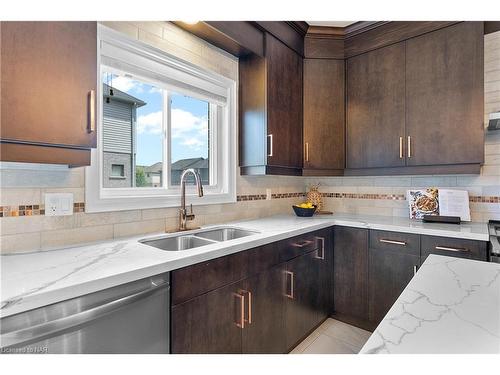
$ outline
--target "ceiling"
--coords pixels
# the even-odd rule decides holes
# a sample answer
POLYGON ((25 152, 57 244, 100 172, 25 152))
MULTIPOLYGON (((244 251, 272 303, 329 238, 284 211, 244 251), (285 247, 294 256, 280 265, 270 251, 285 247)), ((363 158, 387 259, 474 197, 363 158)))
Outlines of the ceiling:
POLYGON ((352 24, 358 22, 356 21, 305 21, 311 26, 320 26, 339 27, 345 27, 352 24))

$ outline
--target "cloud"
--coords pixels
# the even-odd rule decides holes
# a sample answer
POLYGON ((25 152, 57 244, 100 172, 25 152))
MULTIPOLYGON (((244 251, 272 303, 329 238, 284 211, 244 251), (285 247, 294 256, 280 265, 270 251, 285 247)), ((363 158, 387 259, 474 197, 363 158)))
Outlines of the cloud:
POLYGON ((123 76, 113 76, 113 80, 109 83, 113 86, 112 87, 116 88, 121 91, 127 92, 132 90, 139 85, 140 85, 140 83, 130 78, 123 76))
POLYGON ((198 117, 187 111, 176 108, 171 110, 172 126, 171 130, 172 138, 180 142, 181 145, 198 150, 200 150, 203 146, 207 144, 208 120, 206 116, 198 117))
MULTIPOLYGON (((207 145, 208 139, 208 120, 206 116, 196 116, 190 112, 176 108, 171 110, 171 117, 172 123, 171 130, 172 142, 177 142, 181 145, 196 151, 201 150, 207 145)), ((158 111, 138 116, 137 121, 137 130, 138 134, 151 134, 156 135, 162 133, 162 111, 158 111)))
POLYGON ((137 121, 137 131, 139 135, 144 133, 149 134, 161 134, 162 130, 162 123, 163 111, 155 111, 157 112, 152 112, 145 115, 138 116, 137 121))

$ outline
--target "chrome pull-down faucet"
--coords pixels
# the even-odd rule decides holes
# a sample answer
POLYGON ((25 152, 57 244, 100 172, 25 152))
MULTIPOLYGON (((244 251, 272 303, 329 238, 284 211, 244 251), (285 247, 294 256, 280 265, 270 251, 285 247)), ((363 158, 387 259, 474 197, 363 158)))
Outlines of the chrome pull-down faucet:
POLYGON ((186 208, 186 176, 191 173, 194 177, 199 197, 203 197, 203 187, 201 182, 201 178, 198 172, 191 168, 183 171, 183 172, 180 178, 181 188, 181 207, 179 213, 179 231, 183 231, 187 230, 187 221, 194 220, 195 216, 193 212, 192 203, 190 208, 190 212, 188 215, 186 208))

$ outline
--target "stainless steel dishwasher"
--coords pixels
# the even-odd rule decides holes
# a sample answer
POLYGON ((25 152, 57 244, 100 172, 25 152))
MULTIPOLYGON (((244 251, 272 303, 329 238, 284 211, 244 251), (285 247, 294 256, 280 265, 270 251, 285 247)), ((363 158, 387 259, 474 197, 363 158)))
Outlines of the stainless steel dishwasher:
POLYGON ((33 310, 2 318, 0 322, 0 343, 1 353, 169 353, 169 311, 170 299, 169 274, 165 273, 107 289, 33 310))

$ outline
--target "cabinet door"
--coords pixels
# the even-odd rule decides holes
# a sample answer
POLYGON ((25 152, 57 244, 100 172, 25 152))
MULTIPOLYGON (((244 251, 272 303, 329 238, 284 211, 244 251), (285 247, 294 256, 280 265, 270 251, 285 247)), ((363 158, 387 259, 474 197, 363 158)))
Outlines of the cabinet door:
POLYGON ((302 78, 302 58, 292 50, 270 34, 266 34, 266 47, 265 51, 267 75, 267 123, 268 145, 268 165, 296 168, 302 168, 302 78))
MULTIPOLYGON (((80 148, 96 147, 96 131, 89 132, 89 113, 92 105, 95 114, 95 105, 90 100, 90 92, 96 90, 97 78, 97 31, 96 22, 1 22, 1 109, 2 139, 80 148)), ((32 161, 36 162, 36 150, 31 150, 33 157, 32 161)))
POLYGON ((364 320, 368 320, 368 230, 335 226, 334 231, 334 303, 335 313, 364 320))
POLYGON ((347 168, 401 167, 405 165, 405 161, 401 151, 400 143, 405 135, 405 46, 403 42, 392 45, 351 58, 347 60, 347 168))
POLYGON ((332 233, 334 229, 329 228, 317 233, 317 238, 319 243, 314 260, 316 264, 318 284, 318 304, 316 308, 318 315, 317 317, 318 323, 330 316, 333 311, 333 300, 334 296, 333 291, 333 258, 334 254, 332 233))
POLYGON ((335 170, 342 171, 345 166, 345 105, 344 60, 319 59, 304 59, 304 174, 319 174, 323 175, 334 174, 335 170))
POLYGON ((284 265, 279 265, 244 281, 244 289, 243 293, 245 297, 245 316, 246 322, 242 334, 242 345, 243 353, 255 353, 270 354, 274 353, 278 354, 286 352, 286 342, 284 314, 284 295, 283 291, 284 269, 284 265))
POLYGON ((407 136, 411 138, 408 145, 407 166, 428 165, 476 163, 483 162, 484 85, 483 80, 484 63, 483 46, 483 22, 464 22, 407 41, 406 62, 406 106, 407 110, 406 127, 407 136))
POLYGON ((181 304, 172 307, 171 338, 171 349, 174 354, 190 353, 192 354, 241 353, 242 333, 241 324, 244 318, 244 296, 239 294, 243 286, 242 282, 237 282, 205 294, 181 304))
POLYGON ((290 349, 306 336, 316 325, 318 321, 318 314, 317 310, 319 297, 318 290, 319 284, 318 280, 317 267, 315 260, 317 253, 314 251, 290 260, 286 265, 285 280, 285 293, 286 297, 285 310, 286 344, 287 348, 290 349))
POLYGON ((413 276, 419 264, 420 257, 416 255, 412 255, 402 250, 398 251, 377 249, 370 248, 369 253, 369 320, 377 324, 380 322, 394 303, 413 276))

